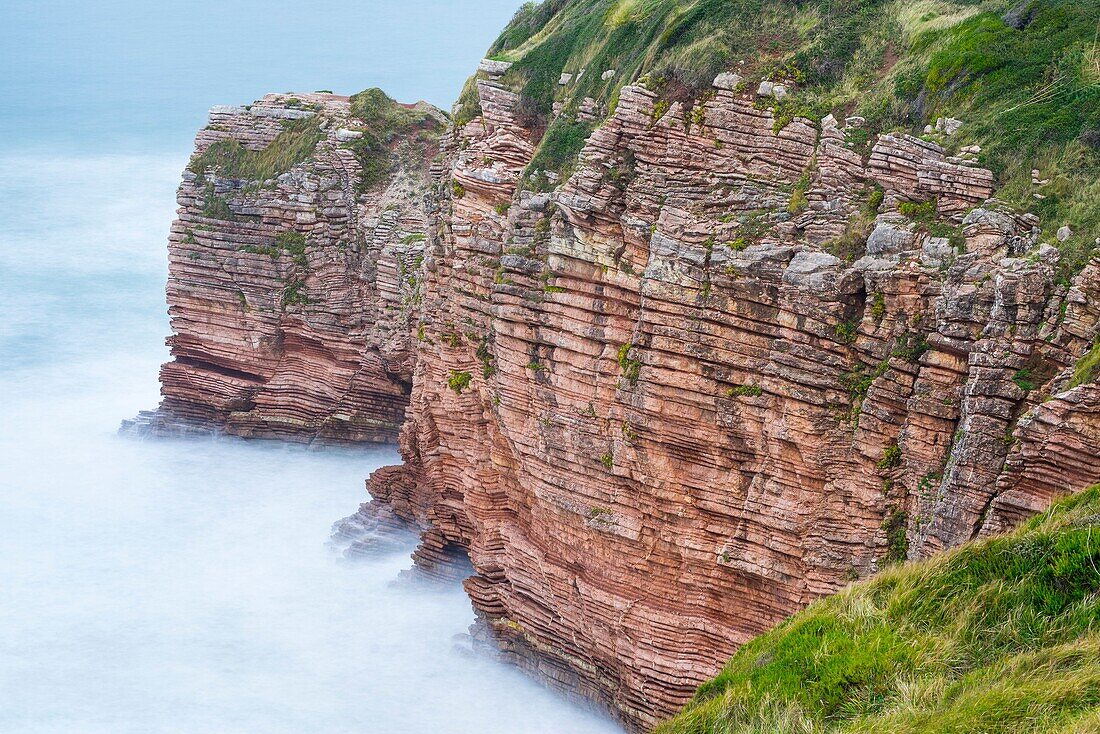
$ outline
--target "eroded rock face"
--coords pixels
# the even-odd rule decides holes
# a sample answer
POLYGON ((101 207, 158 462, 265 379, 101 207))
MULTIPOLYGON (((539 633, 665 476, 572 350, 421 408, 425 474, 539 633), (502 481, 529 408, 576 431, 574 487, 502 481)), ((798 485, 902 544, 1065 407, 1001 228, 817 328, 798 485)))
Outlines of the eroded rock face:
MULTIPOLYGON (((612 117, 593 132, 571 177, 549 193, 520 192, 520 181, 537 148, 538 132, 524 127, 517 94, 503 86, 507 63, 485 62, 477 80, 482 116, 440 138, 441 158, 430 179, 426 152, 398 155, 385 179, 360 192, 361 163, 352 150, 364 133, 342 97, 306 95, 304 108, 274 95, 249 108, 219 108, 198 140, 199 153, 228 136, 257 151, 312 113, 326 122, 309 159, 270 182, 254 184, 204 171, 186 175, 171 243, 172 362, 163 371, 165 401, 153 424, 214 426, 243 435, 352 441, 391 439, 405 410, 400 442, 405 465, 377 470, 368 483, 374 500, 335 529, 350 554, 371 552, 396 528, 420 532, 415 563, 427 575, 465 580, 479 618, 477 639, 546 681, 605 705, 637 729, 679 708, 737 647, 818 597, 898 559, 919 557, 1013 524, 1059 495, 1100 480, 1100 388, 1075 382, 1074 368, 1100 332, 1100 267, 1093 263, 1069 287, 1056 280, 1057 250, 1039 244, 1035 218, 1005 213, 991 200, 993 175, 931 142, 908 136, 882 136, 863 157, 833 117, 780 124, 727 78, 694 107, 662 103, 643 86, 625 87, 612 117)), ((593 103, 576 112, 585 121, 601 113, 593 103)))
POLYGON ((161 369, 163 401, 158 411, 139 422, 154 431, 219 430, 242 436, 342 442, 394 442, 408 398, 415 358, 410 317, 419 298, 418 270, 423 254, 429 206, 424 197, 443 115, 423 105, 415 108, 420 121, 378 150, 383 174, 363 186, 363 165, 353 146, 369 130, 353 115, 349 98, 327 94, 269 95, 249 107, 217 107, 210 111, 210 124, 197 135, 195 155, 178 191, 179 213, 169 239, 170 274, 167 291, 173 334, 168 341, 174 359, 161 369), (208 150, 220 144, 231 154, 241 153, 236 145, 272 158, 292 156, 296 142, 281 138, 293 122, 309 137, 298 163, 261 181, 251 171, 225 173, 221 165, 205 166, 208 150))
POLYGON ((413 394, 400 441, 406 465, 378 471, 368 486, 376 499, 360 513, 394 513, 424 531, 416 564, 438 574, 465 548, 477 573, 465 583, 480 618, 478 634, 522 667, 563 688, 599 701, 640 729, 680 707, 738 646, 818 597, 897 558, 922 556, 1012 523, 1058 495, 1099 480, 1097 385, 1068 387, 1073 367, 1097 337, 1099 269, 1092 265, 1070 290, 1055 283, 1056 251, 1038 248, 1032 220, 982 205, 992 193, 992 174, 915 137, 883 136, 864 160, 833 121, 795 120, 776 132, 774 118, 731 89, 720 88, 696 109, 658 107, 656 96, 642 87, 623 88, 614 116, 591 135, 572 178, 553 193, 516 192, 535 147, 533 133, 516 122, 516 95, 499 85, 500 70, 484 68, 478 84, 484 114, 445 139, 451 175, 437 185, 446 203, 427 246, 413 394), (898 210, 901 204, 935 199, 939 214, 958 223, 954 237, 934 236, 898 210), (837 242, 868 239, 865 252, 839 258, 837 242))

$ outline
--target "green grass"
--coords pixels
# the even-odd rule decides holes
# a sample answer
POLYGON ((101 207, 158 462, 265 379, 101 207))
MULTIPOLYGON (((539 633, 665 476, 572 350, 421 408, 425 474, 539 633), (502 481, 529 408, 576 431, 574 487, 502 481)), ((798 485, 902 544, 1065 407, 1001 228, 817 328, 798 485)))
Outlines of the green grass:
POLYGON ((472 376, 470 372, 466 371, 452 371, 447 379, 448 387, 458 394, 461 394, 471 384, 472 376))
POLYGON ((220 140, 208 146, 206 150, 191 159, 187 168, 201 177, 211 167, 224 177, 253 181, 262 181, 274 178, 309 158, 324 135, 320 129, 318 118, 314 117, 284 122, 284 129, 262 150, 252 151, 236 140, 220 140))
POLYGON ((1100 379, 1100 338, 1097 338, 1094 343, 1090 351, 1079 360, 1069 387, 1074 388, 1087 383, 1100 379))
POLYGON ((693 734, 831 732, 1032 734, 1100 731, 1100 488, 1099 484, 1057 504, 1012 534, 968 545, 928 561, 891 566, 870 581, 858 583, 820 601, 742 647, 717 677, 702 685, 682 713, 657 728, 657 734, 693 734))
POLYGON ((362 133, 361 137, 343 144, 354 152, 361 168, 358 190, 363 193, 385 181, 394 165, 394 149, 401 140, 406 139, 421 152, 421 157, 430 158, 424 154, 438 139, 443 130, 443 124, 428 111, 404 107, 377 88, 370 88, 351 97, 351 116, 360 120, 363 124, 355 129, 362 133))

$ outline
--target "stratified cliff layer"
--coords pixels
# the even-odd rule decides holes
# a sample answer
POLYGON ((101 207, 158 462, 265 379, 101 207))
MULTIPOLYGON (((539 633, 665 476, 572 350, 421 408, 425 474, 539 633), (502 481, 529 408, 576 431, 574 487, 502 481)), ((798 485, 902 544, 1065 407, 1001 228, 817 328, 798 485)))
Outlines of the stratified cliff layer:
POLYGON ((1056 283, 1057 249, 1039 244, 1036 218, 1005 213, 988 203, 993 174, 933 143, 905 135, 883 135, 863 159, 835 120, 794 119, 785 125, 724 79, 693 107, 665 103, 641 85, 623 88, 614 115, 587 140, 572 178, 552 194, 517 193, 517 184, 536 147, 514 113, 518 97, 498 83, 504 66, 487 63, 477 84, 483 113, 446 142, 453 162, 449 208, 426 252, 420 350, 401 448, 407 464, 374 475, 371 494, 425 530, 417 562, 430 570, 465 548, 477 573, 465 583, 483 623, 481 631, 522 666, 563 687, 605 703, 631 724, 646 726, 681 706, 737 647, 815 599, 896 559, 923 556, 1003 525, 1100 476, 1100 385, 1074 383, 1075 368, 1100 329, 1100 267, 1091 264, 1069 286, 1056 283), (850 232, 859 217, 867 218, 866 254, 849 263, 821 248, 850 232), (936 209, 957 221, 933 236, 936 209))
POLYGON ((467 86, 444 135, 436 140, 430 110, 413 119, 382 95, 270 97, 249 109, 217 110, 181 188, 181 218, 172 236, 173 361, 163 371, 165 401, 153 425, 204 424, 243 435, 335 440, 390 440, 404 410, 400 441, 405 464, 376 471, 368 486, 374 499, 336 529, 353 552, 369 552, 379 529, 410 527, 422 534, 414 562, 427 575, 466 578, 482 642, 546 681, 606 706, 634 728, 646 728, 683 705, 740 645, 849 581, 1011 526, 1065 494, 1100 480, 1100 262, 1096 261, 1099 109, 1093 78, 1095 3, 941 0, 920 13, 905 3, 735 0, 724 2, 549 0, 522 8, 467 86))
POLYGON ((406 406, 415 358, 409 320, 420 294, 416 274, 424 246, 427 211, 423 194, 445 117, 429 105, 400 106, 375 89, 350 98, 328 94, 270 95, 249 106, 212 108, 209 123, 196 137, 196 150, 178 191, 179 215, 170 235, 168 296, 173 334, 168 341, 173 358, 161 371, 163 401, 158 411, 140 421, 158 431, 219 430, 243 436, 343 442, 394 442, 406 406))
POLYGON ((1006 734, 1066 734, 1095 731, 1100 715, 1100 636, 1095 625, 1100 617, 1100 549, 1094 539, 1100 520, 1099 484, 1056 504, 1012 534, 969 544, 931 560, 898 566, 819 602, 741 648, 716 678, 704 684, 683 712, 657 729, 658 734, 713 734, 732 731, 777 734, 825 731, 841 733, 924 734, 931 732, 996 732, 1006 734))

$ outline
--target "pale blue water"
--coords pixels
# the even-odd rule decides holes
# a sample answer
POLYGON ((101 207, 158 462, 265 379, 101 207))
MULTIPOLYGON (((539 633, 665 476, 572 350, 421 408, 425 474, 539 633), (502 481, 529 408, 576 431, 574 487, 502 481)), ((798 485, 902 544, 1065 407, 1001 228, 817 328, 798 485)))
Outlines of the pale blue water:
POLYGON ((374 467, 399 460, 393 451, 309 452, 267 443, 132 440, 116 436, 118 422, 158 402, 157 368, 165 358, 165 238, 175 209, 174 191, 194 133, 210 103, 247 101, 269 90, 296 87, 354 89, 393 79, 434 100, 460 84, 511 9, 495 3, 331 3, 320 20, 305 3, 269 3, 254 29, 239 26, 241 11, 261 3, 168 4, 44 2, 0 5, 0 78, 3 82, 0 152, 0 734, 139 734, 517 733, 591 734, 619 729, 563 701, 508 667, 465 654, 453 641, 474 619, 469 603, 459 589, 429 591, 391 583, 410 561, 404 552, 360 564, 341 563, 325 546, 331 524, 365 499, 362 480, 374 467), (400 47, 401 56, 372 76, 369 59, 400 47), (438 66, 456 46, 478 50, 438 66), (214 67, 211 54, 238 64, 214 67), (304 46, 288 52, 291 36, 304 46))

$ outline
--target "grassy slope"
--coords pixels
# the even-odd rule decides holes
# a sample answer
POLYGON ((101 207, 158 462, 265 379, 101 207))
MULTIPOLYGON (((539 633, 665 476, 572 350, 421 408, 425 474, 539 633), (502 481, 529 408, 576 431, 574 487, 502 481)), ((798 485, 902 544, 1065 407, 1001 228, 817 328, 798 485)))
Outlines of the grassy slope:
MULTIPOLYGON (((762 79, 786 79, 794 83, 796 92, 777 110, 782 121, 798 113, 816 120, 830 112, 865 116, 871 132, 902 130, 918 133, 938 116, 956 116, 968 124, 947 146, 982 145, 982 162, 997 173, 1003 200, 1042 215, 1048 240, 1059 226, 1069 223, 1078 234, 1063 246, 1071 272, 1086 263, 1100 228, 1100 0, 778 0, 547 0, 524 5, 490 50, 491 57, 515 62, 504 81, 522 93, 521 108, 533 120, 548 121, 552 102, 561 101, 568 113, 587 95, 614 106, 620 86, 642 78, 668 99, 689 99, 703 91, 718 72, 731 69, 745 77, 750 88, 762 79), (559 87, 559 74, 587 70, 579 82, 559 87), (1051 184, 1040 189, 1031 186, 1031 168, 1038 168, 1051 184), (1013 8, 1026 22, 1017 30, 1002 19, 1013 8), (613 79, 600 78, 605 69, 618 70, 613 79)), ((580 147, 579 137, 566 120, 553 121, 533 167, 567 170, 580 147)), ((476 115, 476 95, 468 84, 459 103, 458 122, 476 115)))
POLYGON ((974 732, 993 733, 1100 732, 1100 488, 1099 484, 1056 505, 1013 534, 968 545, 929 561, 892 567, 868 582, 859 583, 819 602, 741 648, 716 678, 704 684, 681 714, 658 728, 657 734, 828 732, 974 732))

